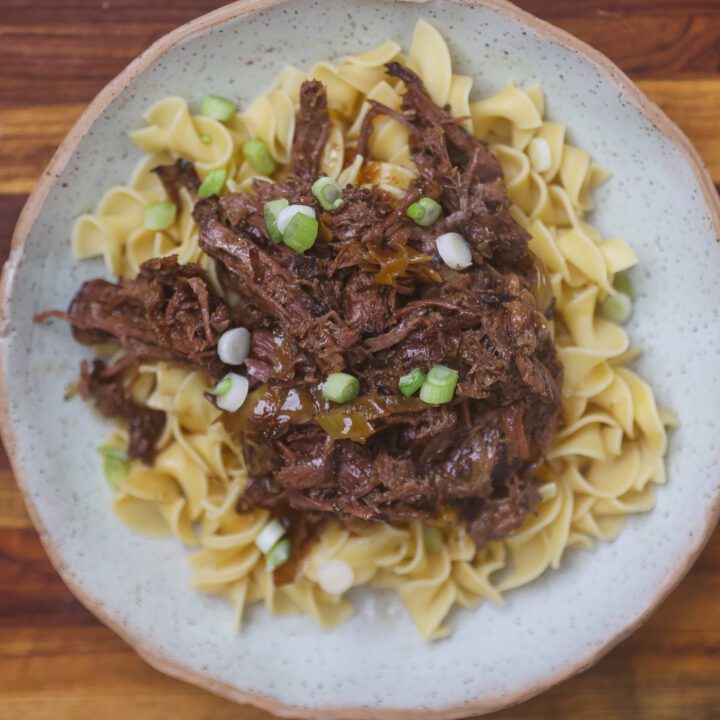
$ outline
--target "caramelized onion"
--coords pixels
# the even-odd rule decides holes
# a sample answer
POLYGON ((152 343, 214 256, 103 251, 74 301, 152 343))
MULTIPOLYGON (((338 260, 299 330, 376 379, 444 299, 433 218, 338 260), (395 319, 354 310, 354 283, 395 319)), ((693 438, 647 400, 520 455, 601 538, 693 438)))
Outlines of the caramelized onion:
POLYGON ((350 439, 363 444, 376 430, 371 422, 392 415, 425 411, 427 407, 420 399, 394 396, 367 395, 343 406, 321 414, 314 418, 327 434, 336 439, 350 439))
POLYGON ((430 257, 408 245, 395 245, 388 248, 373 246, 367 247, 367 253, 372 264, 380 267, 374 279, 378 284, 396 286, 398 278, 409 270, 415 270, 417 266, 426 265, 430 262, 430 257))
POLYGON ((348 439, 363 443, 377 430, 373 422, 396 414, 422 412, 428 408, 420 399, 395 396, 365 395, 341 406, 330 403, 322 396, 318 388, 289 389, 275 386, 263 385, 250 394, 240 411, 223 418, 224 426, 230 431, 248 433, 265 438, 279 437, 287 431, 290 426, 306 424, 314 420, 328 435, 337 440, 348 439))
POLYGON ((262 385, 248 396, 243 406, 238 412, 223 418, 224 425, 229 431, 246 432, 265 438, 277 437, 285 432, 289 426, 309 423, 315 415, 323 411, 329 405, 318 392, 306 388, 290 389, 267 385, 262 385))

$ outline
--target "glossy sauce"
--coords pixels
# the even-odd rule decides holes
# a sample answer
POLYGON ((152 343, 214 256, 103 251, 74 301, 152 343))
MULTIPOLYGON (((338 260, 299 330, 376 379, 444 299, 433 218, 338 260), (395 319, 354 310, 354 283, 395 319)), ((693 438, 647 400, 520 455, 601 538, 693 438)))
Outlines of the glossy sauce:
POLYGON ((351 403, 341 406, 336 406, 331 410, 315 417, 315 421, 334 439, 350 439, 363 444, 376 431, 372 422, 394 414, 420 412, 427 409, 427 405, 418 399, 395 396, 387 396, 370 395, 360 397, 351 403))
POLYGON ((281 436, 293 425, 302 425, 314 420, 329 435, 337 440, 348 439, 363 443, 377 430, 372 422, 394 414, 420 412, 428 408, 420 399, 395 396, 366 395, 344 405, 337 405, 326 400, 318 388, 290 389, 267 385, 263 385, 250 394, 240 410, 223 418, 223 423, 229 431, 252 433, 258 437, 268 439, 281 436))
MULTIPOLYGON (((398 277, 404 275, 408 268, 412 270, 421 269, 417 266, 427 266, 430 261, 430 257, 408 245, 384 247, 368 247, 367 252, 372 262, 380 267, 375 277, 377 284, 396 286, 398 277)), ((427 270, 434 275, 438 275, 428 267, 422 269, 427 270)), ((439 281, 439 275, 435 281, 439 281)))

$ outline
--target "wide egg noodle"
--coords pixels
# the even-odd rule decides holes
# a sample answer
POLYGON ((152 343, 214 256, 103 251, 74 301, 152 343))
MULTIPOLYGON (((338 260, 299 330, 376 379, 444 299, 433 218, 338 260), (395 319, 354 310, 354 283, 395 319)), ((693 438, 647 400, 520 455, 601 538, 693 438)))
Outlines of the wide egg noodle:
MULTIPOLYGON (((344 185, 368 182, 400 197, 417 174, 409 153, 407 129, 391 117, 375 118, 367 158, 357 156, 344 168, 346 153, 354 148, 371 98, 399 111, 404 84, 385 75, 384 64, 397 59, 419 72, 435 103, 449 106, 460 123, 491 145, 503 168, 513 216, 530 233, 530 248, 546 269, 556 302, 552 331, 565 372, 562 402, 564 421, 539 472, 541 502, 513 535, 477 550, 463 527, 442 530, 440 547, 428 548, 422 524, 329 523, 309 550, 301 576, 294 583, 277 588, 254 541, 271 518, 265 510, 239 515, 235 508, 248 480, 242 448, 220 423, 221 412, 203 398, 210 382, 201 374, 149 361, 133 376, 133 398, 167 414, 168 419, 152 469, 132 461, 128 474, 114 491, 114 511, 132 529, 153 536, 173 534, 185 544, 199 548, 190 556, 192 587, 226 597, 232 605, 235 625, 240 628, 246 605, 261 601, 271 613, 305 612, 324 628, 344 621, 354 612, 347 596, 331 596, 318 585, 318 571, 328 559, 342 560, 353 570, 353 587, 371 585, 396 591, 425 640, 439 639, 452 631, 447 618, 454 607, 472 608, 484 600, 502 604, 503 593, 533 581, 549 569, 559 568, 567 548, 591 549, 596 541, 611 541, 621 530, 626 516, 653 509, 656 485, 665 483, 666 426, 677 424, 673 413, 658 409, 651 388, 627 366, 638 356, 623 328, 600 316, 598 306, 613 290, 614 276, 638 263, 636 255, 622 238, 604 238, 585 218, 593 206, 591 191, 608 177, 585 151, 569 143, 566 125, 544 117, 545 98, 539 85, 525 90, 510 83, 493 96, 471 101, 472 79, 453 73, 448 46, 433 25, 419 20, 407 55, 392 41, 335 63, 319 62, 307 72, 288 65, 270 89, 224 123, 191 114, 186 101, 173 96, 155 103, 145 115, 146 126, 130 135, 145 154, 127 185, 113 187, 104 194, 95 212, 77 219, 71 245, 77 258, 103 257, 109 273, 134 276, 147 259, 177 253, 182 262, 199 262, 218 286, 214 264, 201 252, 192 215, 192 198, 184 191, 175 225, 163 232, 145 230, 144 208, 167 197, 152 168, 182 157, 193 162, 202 178, 217 167, 225 169, 240 191, 252 191, 253 180, 261 177, 243 157, 243 145, 250 137, 264 140, 282 174, 289 166, 301 82, 314 77, 327 85, 331 119, 330 136, 322 158, 322 171, 344 185), (538 173, 528 152, 534 139, 548 143, 551 166, 538 173)), ((107 443, 112 447, 126 447, 128 431, 119 423, 107 443)))

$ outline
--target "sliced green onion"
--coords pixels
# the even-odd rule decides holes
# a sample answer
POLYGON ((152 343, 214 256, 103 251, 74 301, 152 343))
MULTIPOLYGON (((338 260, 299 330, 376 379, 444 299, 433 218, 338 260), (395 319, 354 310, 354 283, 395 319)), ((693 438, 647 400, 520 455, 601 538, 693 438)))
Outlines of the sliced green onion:
POLYGON ((170 227, 174 224, 176 218, 177 210, 176 206, 170 201, 163 201, 150 204, 145 209, 144 222, 146 229, 157 231, 166 229, 170 227))
POLYGON ((441 533, 437 528, 429 526, 423 526, 423 538, 425 547, 428 552, 435 552, 440 549, 443 543, 443 537, 441 533))
POLYGON ((286 533, 285 527, 277 520, 271 520, 263 529, 259 534, 255 541, 256 546, 260 549, 263 554, 267 554, 286 533))
POLYGON ((282 235, 282 239, 284 243, 297 252, 302 253, 313 246, 317 237, 319 225, 317 220, 302 213, 297 213, 288 224, 282 235))
POLYGON ((528 145, 527 152, 529 158, 533 169, 540 173, 548 171, 552 166, 552 153, 550 145, 545 138, 533 138, 528 145))
POLYGON ((352 567, 345 561, 335 558, 330 558, 318 567, 316 573, 318 583, 325 592, 337 596, 341 595, 351 587, 354 581, 354 573, 352 567))
POLYGON ((633 301, 635 297, 634 290, 630 279, 624 272, 616 274, 613 282, 613 286, 615 290, 628 296, 633 301))
POLYGON ((212 142, 212 137, 208 134, 202 134, 199 136, 199 140, 204 144, 211 144, 212 142))
POLYGON ((470 246, 458 232, 450 232, 440 235, 436 240, 436 246, 441 259, 451 268, 457 270, 465 269, 473 264, 470 246))
POLYGON ((240 409, 247 397, 249 389, 249 382, 247 378, 238 374, 231 372, 226 375, 210 393, 215 395, 215 405, 220 409, 229 413, 233 413, 240 409))
POLYGON ((326 210, 331 210, 336 209, 342 205, 342 190, 340 186, 336 181, 329 177, 324 176, 316 180, 312 187, 312 192, 322 207, 326 210))
POLYGON ((428 227, 438 220, 442 210, 441 205, 433 199, 428 197, 423 197, 418 201, 411 204, 407 209, 407 215, 417 224, 424 227, 428 227))
POLYGON ((426 379, 426 374, 418 368, 417 368, 399 378, 398 387, 401 393, 407 397, 412 395, 422 386, 426 379))
POLYGON ((359 380, 353 376, 346 373, 331 373, 323 384, 321 390, 324 397, 331 401, 338 403, 345 403, 355 398, 359 394, 360 388, 359 380))
POLYGON ((103 457, 103 470, 107 481, 113 488, 117 488, 127 475, 129 466, 127 453, 121 449, 104 446, 99 448, 99 451, 103 457))
POLYGON ((623 325, 630 319, 633 309, 633 303, 630 297, 626 294, 622 292, 618 292, 615 296, 609 296, 601 303, 600 308, 601 313, 604 317, 612 322, 623 325))
POLYGON ((435 365, 430 371, 425 382, 420 389, 420 399, 424 402, 435 405, 447 403, 453 398, 458 380, 458 372, 442 365, 435 365))
POLYGON ((230 390, 232 386, 232 378, 228 374, 213 388, 208 391, 211 395, 220 396, 227 394, 230 390))
POLYGON ((214 170, 208 174, 201 184, 198 190, 198 197, 202 198, 206 198, 220 193, 224 186, 227 178, 227 171, 223 168, 214 170))
POLYGON ((271 201, 265 204, 264 209, 264 217, 268 231, 273 242, 277 244, 282 241, 283 237, 277 226, 277 221, 280 211, 289 206, 288 200, 284 198, 271 201))
POLYGON ((227 182, 226 180, 226 185, 228 189, 232 193, 237 193, 239 189, 236 181, 231 178, 228 178, 227 182))
POLYGON ((228 365, 239 365, 245 362, 250 353, 251 337, 251 333, 244 327, 235 327, 224 332, 220 337, 218 341, 217 348, 218 356, 222 362, 228 365))
POLYGON ((232 118, 236 110, 236 106, 234 102, 226 98, 210 94, 203 99, 200 110, 200 114, 214 119, 219 121, 224 122, 232 118))
POLYGON ((294 204, 280 211, 277 218, 277 227, 280 233, 284 234, 291 220, 299 213, 300 213, 314 219, 316 218, 316 212, 314 208, 308 205, 294 204))
POLYGON ((245 157, 254 169, 266 176, 272 175, 276 168, 276 164, 266 144, 262 140, 252 139, 245 142, 243 146, 243 152, 245 157))
POLYGON ((292 544, 289 538, 283 538, 276 543, 266 555, 266 562, 267 570, 271 572, 286 563, 290 557, 292 549, 292 544))

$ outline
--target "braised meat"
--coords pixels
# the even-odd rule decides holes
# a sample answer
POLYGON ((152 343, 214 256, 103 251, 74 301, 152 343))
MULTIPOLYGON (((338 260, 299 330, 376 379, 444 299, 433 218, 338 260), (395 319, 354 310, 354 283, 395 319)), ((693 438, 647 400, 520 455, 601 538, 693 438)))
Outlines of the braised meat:
POLYGON ((220 377, 226 368, 217 355, 217 339, 230 325, 229 309, 211 288, 206 273, 199 266, 192 264, 180 265, 175 255, 169 257, 152 259, 142 264, 139 275, 134 279, 121 278, 116 284, 100 279, 85 282, 73 299, 67 312, 52 311, 39 315, 36 320, 41 321, 49 317, 58 317, 71 323, 76 341, 89 345, 114 341, 127 351, 121 362, 123 367, 147 360, 160 360, 178 366, 202 371, 213 377, 220 377))
POLYGON ((180 206, 180 192, 181 188, 187 189, 194 198, 200 185, 200 180, 193 164, 187 160, 179 159, 174 164, 159 166, 153 169, 152 172, 157 174, 169 198, 176 206, 180 206))
POLYGON ((82 362, 79 391, 84 400, 93 400, 96 408, 103 416, 110 418, 120 418, 127 423, 129 436, 128 454, 129 458, 136 458, 150 466, 155 458, 156 445, 164 430, 166 419, 165 413, 145 406, 132 400, 124 383, 122 374, 112 371, 101 360, 94 360, 91 368, 87 361, 82 362))
MULTIPOLYGON (((127 362, 157 359, 219 377, 226 369, 215 352, 220 333, 234 325, 245 325, 252 335, 250 356, 245 363, 251 391, 240 411, 225 415, 225 426, 242 437, 249 480, 237 509, 267 508, 283 518, 302 518, 304 538, 327 517, 396 523, 416 519, 440 526, 463 522, 479 547, 516 529, 540 500, 534 474, 543 459, 559 421, 562 372, 546 317, 552 306, 542 268, 528 249, 528 235, 512 218, 499 163, 487 147, 432 101, 416 74, 395 62, 386 70, 406 86, 400 111, 372 102, 360 132, 357 153, 365 157, 377 116, 388 115, 407 127, 411 155, 419 174, 400 201, 375 187, 345 187, 341 207, 324 211, 311 192, 330 127, 325 86, 314 80, 302 84, 292 155, 292 167, 275 183, 256 180, 252 192, 204 198, 193 207, 202 249, 213 260, 225 295, 234 297, 232 309, 212 291, 202 270, 170 258, 146 262, 136 280, 86 282, 66 313, 54 313, 69 321, 79 342, 92 343, 115 339, 127 352, 127 362), (315 208, 321 228, 316 243, 303 254, 271 239, 263 214, 266 202, 280 198, 315 208), (416 369, 426 372, 438 363, 457 371, 459 380, 453 400, 437 407, 399 393, 399 378, 416 369), (458 231, 470 245, 472 266, 456 271, 443 262, 435 245, 439 234, 458 231), (330 403, 319 390, 327 375, 341 370, 360 380, 361 395, 345 404, 330 403), (423 196, 440 202, 444 215, 428 228, 407 217, 408 206, 423 196)), ((171 196, 182 186, 195 189, 193 174, 183 162, 157 171, 171 196)))
MULTIPOLYGON (((466 522, 478 546, 514 531, 539 500, 533 475, 547 449, 558 422, 561 373, 547 321, 534 296, 538 267, 527 246, 528 234, 511 218, 500 166, 488 148, 431 102, 417 75, 393 62, 387 70, 406 84, 402 113, 374 104, 362 130, 358 152, 365 153, 374 117, 388 113, 408 127, 411 154, 420 174, 401 203, 372 188, 345 188, 343 206, 327 213, 314 202, 308 186, 315 176, 302 170, 273 185, 256 181, 254 195, 214 197, 195 206, 203 250, 228 270, 228 282, 248 306, 261 310, 249 373, 262 383, 226 425, 244 435, 250 480, 239 507, 243 510, 259 507, 388 522, 420 518, 429 523, 466 522), (324 239, 301 256, 282 244, 274 245, 260 220, 264 203, 279 197, 317 207, 324 239), (426 371, 439 362, 458 371, 460 380, 453 402, 437 408, 398 395, 398 378, 416 368, 426 371), (465 271, 453 271, 441 261, 434 243, 438 235, 449 230, 460 232, 471 244, 474 265, 465 271), (336 371, 346 371, 361 380, 362 396, 346 405, 330 405, 316 389, 323 376, 336 371), (428 229, 407 219, 407 205, 423 195, 440 201, 446 216, 428 229)), ((317 84, 303 89, 293 157, 305 158, 322 143, 327 122, 318 122, 317 84), (313 104, 313 123, 304 123, 310 99, 313 104)))

